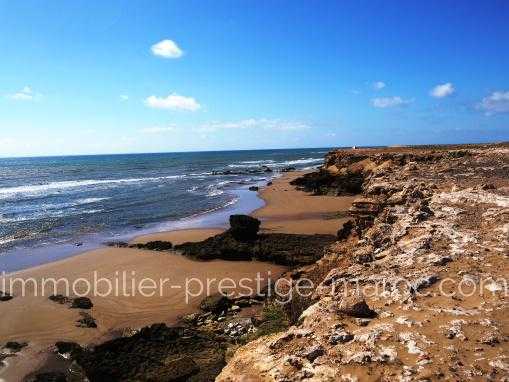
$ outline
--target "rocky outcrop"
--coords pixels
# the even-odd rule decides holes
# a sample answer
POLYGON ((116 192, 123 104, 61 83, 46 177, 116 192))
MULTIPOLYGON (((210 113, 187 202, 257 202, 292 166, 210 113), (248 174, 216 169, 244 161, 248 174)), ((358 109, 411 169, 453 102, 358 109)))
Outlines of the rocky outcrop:
POLYGON ((506 278, 509 268, 509 145, 478 146, 340 150, 329 153, 321 170, 296 181, 296 185, 319 194, 341 195, 347 193, 354 179, 359 180, 362 197, 355 201, 350 212, 352 219, 348 226, 338 232, 338 241, 325 248, 325 256, 313 263, 295 270, 288 278, 296 293, 297 281, 307 278, 314 282, 313 295, 286 331, 260 338, 239 348, 216 381, 357 381, 506 380, 509 370, 509 328, 506 278))
POLYGON ((142 329, 133 336, 120 338, 107 342, 90 350, 84 349, 78 352, 74 349, 73 357, 82 368, 90 381, 212 381, 225 364, 225 354, 226 346, 221 338, 212 334, 182 327, 168 327, 163 324, 156 324, 142 329))
POLYGON ((296 265, 309 264, 320 258, 323 254, 323 249, 336 240, 335 236, 329 235, 271 234, 258 234, 260 221, 247 215, 231 215, 230 220, 230 229, 223 233, 212 237, 200 242, 193 242, 176 245, 174 249, 188 256, 202 260, 222 259, 227 260, 254 260, 267 261, 283 265, 296 265))

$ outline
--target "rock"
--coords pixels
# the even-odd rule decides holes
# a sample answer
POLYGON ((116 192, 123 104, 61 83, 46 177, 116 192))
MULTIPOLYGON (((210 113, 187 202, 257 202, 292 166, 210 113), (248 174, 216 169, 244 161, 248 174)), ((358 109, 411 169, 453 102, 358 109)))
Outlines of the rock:
POLYGON ((251 306, 251 302, 249 298, 240 298, 235 301, 235 304, 239 306, 241 308, 249 307, 251 306))
POLYGON ((85 297, 83 297, 73 298, 70 308, 75 309, 91 309, 93 306, 93 304, 89 298, 85 297))
POLYGON ((241 310, 240 306, 236 305, 232 305, 230 309, 233 312, 237 312, 241 310))
POLYGON ((11 300, 13 297, 13 296, 6 292, 0 291, 0 302, 3 302, 11 300))
POLYGON ((28 343, 26 342, 22 342, 10 341, 5 344, 4 348, 9 350, 15 353, 20 351, 27 346, 28 346, 28 343))
POLYGON ((377 316, 376 312, 369 307, 366 302, 362 297, 353 295, 343 298, 339 307, 339 312, 347 315, 352 317, 361 318, 373 318, 377 316))
POLYGON ((246 215, 231 215, 229 220, 230 222, 230 227, 231 227, 229 231, 236 240, 241 241, 247 241, 256 240, 257 236, 261 222, 257 219, 246 215))
POLYGON ((270 186, 274 183, 272 181, 268 181, 266 185, 266 186, 270 186))
POLYGON ((46 372, 44 373, 40 373, 35 375, 35 376, 27 378, 25 381, 28 382, 67 382, 67 378, 64 372, 46 372))
POLYGON ((287 166, 289 167, 285 167, 280 170, 280 171, 284 173, 289 172, 296 171, 296 168, 292 166, 287 166))
POLYGON ((353 220, 349 220, 343 224, 342 228, 337 231, 337 236, 338 240, 343 240, 347 239, 350 235, 354 227, 354 222, 353 220))
POLYGON ((135 248, 148 250, 157 251, 167 251, 172 249, 173 247, 172 243, 168 241, 150 241, 146 243, 138 243, 130 245, 128 246, 131 248, 135 248))
POLYGON ((86 328, 97 328, 97 325, 95 319, 89 314, 85 312, 80 312, 80 314, 81 318, 75 322, 77 327, 86 328))
POLYGON ((211 312, 217 314, 227 311, 230 305, 230 301, 227 297, 220 293, 218 293, 213 295, 205 297, 201 302, 199 307, 203 311, 207 312, 211 312))
POLYGON ((125 248, 129 247, 129 243, 121 241, 109 241, 111 242, 106 242, 105 245, 109 247, 124 248, 125 248))
POLYGON ((253 332, 255 329, 251 318, 247 317, 248 318, 235 318, 229 321, 225 328, 224 333, 232 337, 237 337, 253 332))
POLYGON ((273 171, 273 170, 267 166, 265 165, 264 165, 261 167, 263 172, 268 173, 274 172, 273 171))
POLYGON ((250 186, 249 189, 249 191, 259 191, 259 187, 257 186, 250 186))
POLYGON ((410 291, 411 293, 415 293, 432 285, 438 281, 439 279, 438 275, 427 275, 429 276, 422 277, 416 280, 412 283, 410 287, 410 291))
POLYGON ((310 348, 303 351, 303 356, 310 362, 312 362, 317 358, 325 354, 323 347, 319 345, 315 345, 310 348))
POLYGON ((59 304, 66 304, 71 303, 71 299, 68 297, 64 296, 60 294, 55 294, 57 295, 51 295, 47 298, 50 300, 59 304))
POLYGON ((57 353, 64 355, 68 355, 72 358, 76 358, 74 357, 79 354, 83 351, 82 347, 78 344, 74 342, 60 341, 59 341, 55 343, 55 346, 57 353))
POLYGON ((350 341, 354 339, 354 335, 345 331, 345 330, 341 328, 333 332, 329 338, 329 343, 333 345, 335 345, 339 343, 345 343, 350 341))
POLYGON ((140 332, 131 337, 118 338, 101 344, 90 350, 84 351, 76 361, 83 369, 90 381, 171 381, 175 382, 194 381, 213 381, 225 365, 226 346, 214 334, 178 327, 168 327, 163 324, 155 324, 149 327, 142 328, 140 332))

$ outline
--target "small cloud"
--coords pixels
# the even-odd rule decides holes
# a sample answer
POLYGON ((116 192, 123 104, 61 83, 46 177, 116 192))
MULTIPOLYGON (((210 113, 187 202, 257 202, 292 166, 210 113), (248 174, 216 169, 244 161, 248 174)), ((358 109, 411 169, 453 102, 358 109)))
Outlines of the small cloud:
POLYGON ((371 101, 373 107, 378 108, 388 108, 408 105, 409 104, 413 102, 413 100, 405 100, 402 98, 398 96, 393 96, 395 97, 383 97, 373 98, 371 101))
POLYGON ((433 97, 438 98, 443 98, 448 96, 454 93, 455 89, 452 83, 447 83, 443 84, 440 84, 436 86, 430 91, 430 95, 433 97))
POLYGON ((381 90, 386 87, 386 85, 385 83, 381 81, 376 81, 378 82, 374 82, 372 86, 373 86, 373 89, 377 91, 381 90))
POLYGON ((194 98, 182 96, 174 93, 164 97, 158 97, 153 95, 146 98, 145 102, 146 106, 153 108, 160 109, 185 110, 190 111, 195 111, 201 108, 201 106, 194 98))
POLYGON ((275 131, 287 131, 306 130, 311 128, 309 125, 303 122, 295 121, 289 121, 278 119, 272 119, 262 118, 258 119, 253 118, 232 122, 211 122, 203 125, 198 128, 197 131, 204 132, 213 132, 218 130, 229 129, 245 130, 246 129, 259 129, 275 131))
POLYGON ((33 100, 35 96, 30 86, 25 86, 24 88, 17 92, 8 96, 10 98, 14 100, 29 101, 33 100))
POLYGON ((151 46, 151 50, 154 55, 165 58, 178 58, 182 56, 184 52, 183 52, 173 40, 165 39, 151 46))
POLYGON ((125 95, 123 94, 119 96, 121 101, 127 101, 129 99, 128 95, 125 95))
POLYGON ((145 128, 140 130, 142 133, 147 134, 158 134, 176 131, 176 127, 174 126, 168 126, 164 127, 154 126, 156 127, 145 128))
POLYGON ((509 113, 509 91, 496 91, 488 96, 483 98, 477 106, 478 109, 484 110, 486 115, 490 115, 498 113, 509 113))

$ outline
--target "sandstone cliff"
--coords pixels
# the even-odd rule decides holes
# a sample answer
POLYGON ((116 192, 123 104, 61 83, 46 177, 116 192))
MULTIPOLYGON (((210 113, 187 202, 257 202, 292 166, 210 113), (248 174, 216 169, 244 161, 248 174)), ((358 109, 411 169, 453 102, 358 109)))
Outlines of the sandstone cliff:
POLYGON ((340 150, 329 153, 321 170, 297 180, 294 185, 318 194, 362 194, 351 209, 352 221, 337 233, 339 240, 330 246, 323 258, 291 274, 293 285, 305 277, 316 283, 312 297, 301 310, 289 330, 261 338, 240 348, 218 377, 216 381, 320 381, 509 380, 509 330, 507 284, 509 267, 509 145, 340 150))

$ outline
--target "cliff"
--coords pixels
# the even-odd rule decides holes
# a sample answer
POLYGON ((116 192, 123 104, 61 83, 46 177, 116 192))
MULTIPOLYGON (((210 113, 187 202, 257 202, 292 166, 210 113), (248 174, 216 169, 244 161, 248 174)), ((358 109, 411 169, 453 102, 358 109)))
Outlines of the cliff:
POLYGON ((327 248, 325 256, 313 264, 302 267, 289 275, 296 297, 299 280, 309 279, 314 285, 311 298, 294 298, 287 308, 295 316, 293 324, 288 330, 260 338, 238 349, 216 381, 354 381, 381 380, 391 381, 458 380, 506 380, 509 374, 509 327, 506 277, 509 273, 509 144, 492 145, 339 150, 328 153, 323 168, 294 181, 295 186, 315 193, 333 195, 360 194, 350 211, 351 222, 338 232, 338 240, 327 248))

